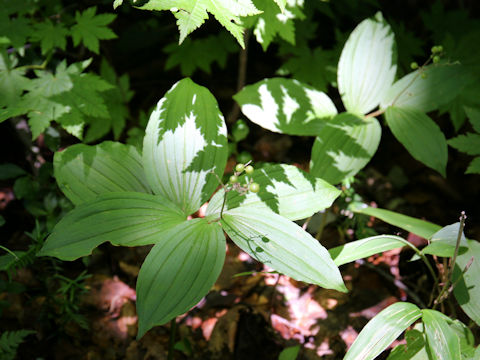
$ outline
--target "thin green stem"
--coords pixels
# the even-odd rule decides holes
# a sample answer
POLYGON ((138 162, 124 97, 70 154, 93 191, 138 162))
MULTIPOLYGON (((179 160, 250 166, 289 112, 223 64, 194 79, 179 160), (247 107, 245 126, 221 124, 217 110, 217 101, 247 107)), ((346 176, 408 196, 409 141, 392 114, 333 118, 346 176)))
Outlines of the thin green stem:
POLYGON ((324 227, 325 229, 327 215, 330 208, 327 208, 322 215, 322 218, 320 226, 315 237, 319 242, 321 238, 323 233, 324 227))
POLYGON ((4 250, 5 251, 11 255, 17 260, 19 260, 18 256, 13 252, 7 248, 0 245, 0 249, 4 250))
POLYGON ((173 318, 170 323, 170 331, 169 346, 168 351, 167 360, 173 360, 174 348, 175 343, 176 323, 176 318, 173 318))

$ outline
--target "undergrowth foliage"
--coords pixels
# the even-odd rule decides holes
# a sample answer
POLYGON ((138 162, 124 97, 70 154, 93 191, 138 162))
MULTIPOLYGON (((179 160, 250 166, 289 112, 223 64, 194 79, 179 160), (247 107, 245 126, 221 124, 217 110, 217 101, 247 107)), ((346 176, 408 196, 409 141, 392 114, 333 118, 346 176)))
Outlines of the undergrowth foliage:
MULTIPOLYGON (((468 14, 447 12, 440 1, 420 16, 436 42, 429 44, 430 53, 424 54, 422 41, 401 25, 374 11, 349 32, 334 31, 335 44, 328 49, 316 44, 318 24, 314 14, 320 14, 336 25, 335 8, 345 6, 351 14, 357 14, 365 3, 346 0, 323 2, 292 0, 162 0, 112 1, 115 11, 157 11, 173 13, 179 30, 179 42, 162 45, 165 71, 178 67, 184 77, 225 67, 231 54, 239 53, 240 73, 245 72, 248 44, 254 42, 265 52, 276 51, 280 62, 274 76, 245 85, 245 74, 239 75, 238 89, 232 97, 247 120, 239 119, 233 110, 231 135, 213 93, 188 77, 174 83, 149 113, 140 113, 137 125, 128 124, 132 118, 128 104, 134 95, 128 75, 119 75, 104 56, 102 42, 116 39, 115 14, 96 7, 64 9, 61 0, 39 5, 32 0, 0 1, 0 120, 18 124, 26 120, 33 141, 44 142, 54 154, 53 164, 38 156, 32 174, 12 164, 1 164, 1 181, 14 180, 14 194, 37 220, 31 244, 26 250, 11 250, 1 245, 0 271, 5 271, 9 282, 17 269, 34 265, 36 255, 71 260, 87 257, 105 241, 117 246, 153 246, 142 265, 137 280, 137 311, 139 320, 137 338, 142 338, 151 328, 170 322, 196 305, 215 284, 225 261, 226 236, 254 259, 294 279, 347 293, 339 266, 385 251, 408 246, 415 253, 411 261, 422 261, 434 282, 428 301, 408 292, 413 302, 398 302, 381 311, 366 325, 348 351, 344 359, 374 359, 404 333, 405 343, 394 348, 387 359, 477 359, 480 355, 471 329, 448 312, 445 303, 457 303, 474 324, 480 325, 480 245, 464 236, 465 214, 455 223, 444 227, 387 210, 363 205, 348 184, 372 159, 387 128, 413 158, 446 178, 449 146, 473 157, 465 173, 480 173, 480 103, 479 96, 480 56, 471 51, 471 44, 480 41, 478 25, 470 30, 468 14), (365 237, 327 250, 305 229, 311 217, 329 208, 340 196, 344 213, 353 217, 370 215, 428 240, 429 244, 421 250, 400 236, 385 234, 365 237), (249 137, 248 120, 275 133, 312 137, 309 174, 292 165, 271 163, 255 164, 239 145, 249 137), (193 33, 210 17, 227 30, 198 39, 193 33), (455 137, 435 121, 439 114, 447 114, 455 137), (233 154, 239 161, 224 182, 227 159, 233 154), (58 151, 65 133, 79 143, 58 151), (208 201, 204 218, 194 215, 208 201), (61 198, 51 180, 53 175, 65 198, 61 198), (303 228, 296 222, 309 218, 303 228)), ((51 300, 63 320, 62 325, 72 320, 88 331, 88 322, 79 312, 77 297, 85 291, 86 270, 73 278, 65 277, 54 261, 56 290, 51 300)), ((33 330, 5 331, 0 338, 0 359, 14 359, 17 347, 33 330)), ((299 348, 293 347, 282 356, 296 358, 299 348)))

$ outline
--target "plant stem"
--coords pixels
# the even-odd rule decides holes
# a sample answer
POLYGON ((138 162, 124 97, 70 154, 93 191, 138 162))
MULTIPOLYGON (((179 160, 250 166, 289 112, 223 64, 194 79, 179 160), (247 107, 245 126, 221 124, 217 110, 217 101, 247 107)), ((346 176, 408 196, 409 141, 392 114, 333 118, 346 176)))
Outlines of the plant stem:
MULTIPOLYGON (((237 83, 237 93, 245 86, 246 78, 247 67, 248 57, 248 43, 250 35, 248 29, 244 34, 244 38, 245 48, 240 51, 239 56, 238 72, 237 83)), ((240 113, 240 108, 237 102, 235 102, 231 111, 227 119, 227 123, 233 123, 238 117, 240 113)))
POLYGON ((315 237, 319 242, 321 238, 323 233, 324 228, 325 228, 327 216, 329 209, 330 208, 327 208, 322 215, 322 218, 320 226, 315 237))
POLYGON ((443 286, 440 292, 437 297, 434 301, 433 305, 433 309, 435 309, 437 305, 442 303, 448 295, 453 289, 453 286, 451 286, 453 274, 462 236, 465 224, 466 216, 464 211, 461 212, 459 230, 457 236, 455 250, 453 257, 450 260, 448 268, 446 270, 444 282, 443 286))
POLYGON ((168 351, 167 360, 173 360, 174 347, 175 343, 176 323, 176 318, 173 318, 170 323, 170 333, 169 346, 168 351))

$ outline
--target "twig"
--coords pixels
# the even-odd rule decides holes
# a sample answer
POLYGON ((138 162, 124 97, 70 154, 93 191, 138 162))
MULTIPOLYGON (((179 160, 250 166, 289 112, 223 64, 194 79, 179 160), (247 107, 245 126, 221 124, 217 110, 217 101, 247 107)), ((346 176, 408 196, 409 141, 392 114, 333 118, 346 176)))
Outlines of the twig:
MULTIPOLYGON (((240 51, 239 56, 238 72, 237 83, 237 93, 245 86, 247 69, 248 57, 248 44, 250 33, 247 29, 244 34, 244 38, 245 48, 240 51)), ((227 123, 233 123, 239 116, 240 112, 240 108, 237 102, 235 102, 231 111, 227 119, 227 123)))

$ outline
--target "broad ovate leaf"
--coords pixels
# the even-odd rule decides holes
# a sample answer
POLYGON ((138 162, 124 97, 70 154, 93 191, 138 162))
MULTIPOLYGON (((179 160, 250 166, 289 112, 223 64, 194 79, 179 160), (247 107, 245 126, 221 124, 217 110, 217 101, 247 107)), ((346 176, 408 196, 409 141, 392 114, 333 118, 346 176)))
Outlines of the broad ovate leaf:
POLYGON ((191 80, 187 78, 175 84, 159 102, 150 117, 146 130, 143 147, 143 162, 147 179, 154 193, 162 195, 178 205, 187 215, 195 212, 205 201, 209 199, 218 184, 218 180, 223 174, 227 156, 227 132, 224 119, 212 94, 205 88, 196 84, 191 80))
POLYGON ((450 318, 438 311, 429 309, 422 309, 422 320, 424 325, 428 349, 433 358, 437 360, 461 360, 460 340, 453 329, 449 325, 453 322, 450 318))
POLYGON ((360 259, 382 252, 406 246, 409 246, 409 242, 400 237, 391 235, 380 235, 358 240, 330 249, 329 252, 335 264, 338 266, 360 259))
POLYGON ((129 191, 147 193, 151 193, 150 187, 147 182, 143 168, 141 156, 135 147, 115 142, 106 141, 98 145, 92 146, 81 144, 73 145, 62 151, 54 153, 54 173, 57 183, 64 194, 76 205, 92 200, 99 195, 111 192, 129 191))
POLYGON ((370 161, 377 149, 381 138, 381 127, 378 121, 374 118, 364 119, 351 113, 342 113, 333 118, 320 132, 315 140, 312 150, 310 169, 310 173, 327 181, 332 184, 336 184, 347 178, 355 175, 370 161))
POLYGON ((256 84, 247 86, 234 96, 242 111, 251 121, 268 130, 275 132, 293 135, 317 135, 324 125, 326 121, 336 115, 337 111, 333 103, 326 94, 296 80, 280 78, 264 79, 256 84))
POLYGON ((354 203, 348 208, 353 212, 375 217, 384 221, 385 222, 415 234, 426 239, 430 239, 435 233, 441 229, 440 226, 427 221, 418 219, 385 209, 369 207, 366 205, 358 203, 354 203))
POLYGON ((414 304, 403 302, 397 302, 383 310, 370 320, 360 333, 345 356, 343 360, 373 360, 395 340, 404 331, 415 321, 422 316, 421 310, 414 304))
POLYGON ((445 136, 437 124, 424 113, 418 110, 411 108, 389 107, 386 111, 386 120, 389 127, 394 135, 405 147, 414 158, 443 175, 446 176, 446 168, 448 153, 448 148, 445 136))
POLYGON ((360 115, 365 114, 379 105, 386 93, 393 83, 396 72, 396 52, 394 35, 390 27, 385 21, 381 13, 377 13, 373 18, 366 19, 357 26, 349 37, 342 51, 338 66, 338 88, 347 111, 360 115))
MULTIPOLYGON (((431 240, 429 245, 422 249, 422 253, 444 257, 453 257, 455 250, 458 236, 460 228, 460 223, 458 222, 444 227, 433 235, 430 240, 431 240)), ((463 253, 467 250, 468 246, 465 236, 464 236, 463 231, 460 238, 459 254, 463 253)))
POLYGON ((91 254, 92 250, 101 244, 108 241, 115 245, 128 246, 137 246, 157 243, 163 239, 163 233, 186 219, 183 212, 176 206, 163 197, 156 195, 130 192, 100 194, 96 199, 81 204, 76 207, 58 222, 38 254, 40 256, 54 256, 63 260, 73 260, 91 254))
POLYGON ((386 94, 380 105, 382 109, 386 109, 390 106, 415 109, 421 112, 429 112, 435 110, 454 99, 462 90, 468 79, 468 74, 460 64, 439 64, 437 65, 431 65, 415 71, 405 76, 393 84, 386 94), (422 72, 425 75, 421 76, 422 72))
POLYGON ((224 262, 226 247, 225 238, 219 222, 209 223, 204 219, 194 219, 185 222, 174 228, 162 237, 161 241, 156 244, 147 256, 141 268, 137 282, 137 311, 139 319, 139 328, 137 338, 141 338, 148 330, 154 326, 163 324, 187 311, 201 300, 214 284, 221 271, 224 262))
POLYGON ((347 291, 338 268, 332 260, 327 250, 316 240, 299 226, 291 221, 286 219, 270 210, 247 207, 239 207, 225 212, 221 220, 222 226, 229 236, 238 246, 252 257, 279 272, 298 280, 345 292, 347 291))
POLYGON ((480 277, 477 275, 480 274, 480 243, 477 241, 467 240, 468 250, 461 254, 459 254, 457 258, 453 276, 453 283, 456 283, 454 290, 455 297, 462 309, 476 324, 480 326, 480 277), (468 264, 470 266, 466 272, 462 274, 468 264))
MULTIPOLYGON (((330 206, 339 195, 340 191, 322 179, 313 176, 292 165, 267 164, 253 173, 249 178, 260 185, 260 191, 256 193, 248 192, 244 195, 234 191, 228 192, 224 207, 224 211, 241 206, 245 208, 269 209, 290 220, 297 220, 306 218, 330 206)), ((225 192, 221 188, 210 201, 207 210, 207 215, 214 215, 219 216, 222 206, 225 192)), ((244 175, 239 181, 246 182, 244 175)))

